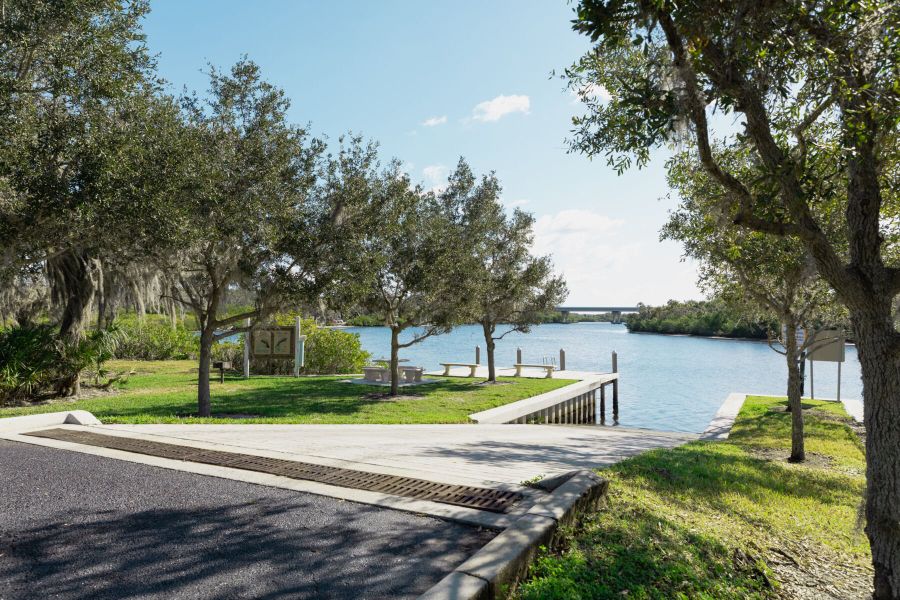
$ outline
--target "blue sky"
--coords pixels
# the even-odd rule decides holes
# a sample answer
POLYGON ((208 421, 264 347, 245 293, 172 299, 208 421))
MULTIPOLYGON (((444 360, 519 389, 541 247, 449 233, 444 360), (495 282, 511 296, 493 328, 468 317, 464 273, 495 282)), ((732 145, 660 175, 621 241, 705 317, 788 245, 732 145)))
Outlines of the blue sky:
POLYGON ((310 123, 314 133, 334 139, 350 130, 379 141, 384 158, 398 157, 413 177, 429 187, 438 185, 463 155, 477 172, 496 171, 504 187, 504 203, 531 211, 537 218, 535 251, 553 254, 557 268, 566 276, 571 290, 569 304, 610 304, 653 303, 699 297, 694 266, 680 262, 680 247, 658 241, 658 232, 674 202, 667 197, 662 154, 647 168, 618 176, 602 162, 567 153, 565 142, 579 103, 550 72, 563 70, 590 46, 570 29, 573 7, 564 1, 426 2, 383 0, 375 2, 154 0, 144 26, 151 51, 158 54, 159 71, 174 89, 206 90, 206 64, 228 67, 245 54, 260 65, 267 80, 283 88, 292 100, 291 118, 298 123, 310 123))

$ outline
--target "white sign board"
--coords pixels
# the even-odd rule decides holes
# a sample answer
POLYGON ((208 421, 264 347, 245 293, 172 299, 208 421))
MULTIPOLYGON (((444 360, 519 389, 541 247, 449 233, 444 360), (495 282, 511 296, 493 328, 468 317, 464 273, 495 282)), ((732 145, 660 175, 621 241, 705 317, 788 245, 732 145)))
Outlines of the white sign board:
POLYGON ((840 363, 845 361, 845 340, 843 335, 840 331, 834 330, 823 330, 816 332, 808 350, 808 359, 812 361, 832 362, 836 362, 840 363))

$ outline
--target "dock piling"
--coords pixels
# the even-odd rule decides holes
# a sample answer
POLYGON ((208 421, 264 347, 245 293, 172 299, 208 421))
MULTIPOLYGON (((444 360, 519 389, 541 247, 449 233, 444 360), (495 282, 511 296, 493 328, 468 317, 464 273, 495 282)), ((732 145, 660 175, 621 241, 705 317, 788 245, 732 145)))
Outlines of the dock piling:
POLYGON ((600 387, 600 395, 601 393, 600 402, 600 423, 605 423, 606 417, 606 391, 605 393, 606 385, 600 387))

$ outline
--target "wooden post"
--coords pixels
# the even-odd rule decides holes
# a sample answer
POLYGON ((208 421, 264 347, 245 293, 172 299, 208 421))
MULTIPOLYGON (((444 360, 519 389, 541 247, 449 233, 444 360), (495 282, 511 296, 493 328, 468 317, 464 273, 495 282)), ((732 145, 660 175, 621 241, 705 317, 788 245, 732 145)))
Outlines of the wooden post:
POLYGON ((604 423, 606 418, 606 395, 605 390, 606 386, 601 384, 600 390, 601 394, 600 403, 600 423, 604 423))
MULTIPOLYGON (((619 408, 618 399, 618 378, 612 381, 613 389, 613 405, 612 409, 614 422, 618 421, 619 408)), ((612 369, 613 373, 618 373, 617 355, 616 351, 612 351, 612 369)))
POLYGON ((613 421, 618 422, 619 411, 618 392, 618 379, 613 381, 613 421))
POLYGON ((522 364, 522 350, 519 346, 516 351, 516 363, 518 364, 522 364))
POLYGON ((566 370, 566 356, 565 351, 564 349, 560 349, 559 354, 559 366, 560 370, 566 370))
POLYGON ((300 351, 301 316, 297 316, 295 319, 295 344, 293 376, 299 378, 301 358, 300 351))
POLYGON ((248 329, 244 336, 243 361, 243 375, 246 380, 250 377, 250 342, 251 332, 249 329, 251 322, 248 318, 245 323, 248 329))
POLYGON ((476 346, 475 349, 475 364, 480 365, 480 346, 476 346))

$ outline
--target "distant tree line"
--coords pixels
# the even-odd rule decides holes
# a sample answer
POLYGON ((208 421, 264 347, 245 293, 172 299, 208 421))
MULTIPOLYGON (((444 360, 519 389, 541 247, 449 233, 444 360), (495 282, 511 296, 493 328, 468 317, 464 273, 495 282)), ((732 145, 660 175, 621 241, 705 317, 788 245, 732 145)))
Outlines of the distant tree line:
POLYGON ((639 305, 639 312, 625 315, 625 324, 630 332, 644 332, 737 338, 766 339, 771 332, 777 330, 777 320, 770 318, 754 318, 721 300, 679 302, 671 299, 666 305, 658 306, 639 305))

